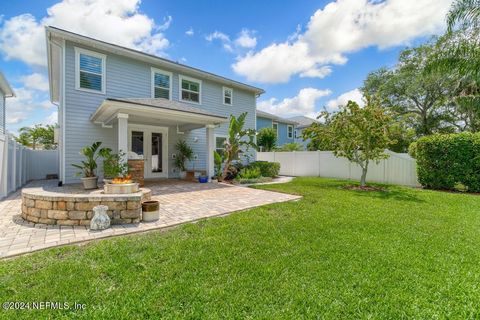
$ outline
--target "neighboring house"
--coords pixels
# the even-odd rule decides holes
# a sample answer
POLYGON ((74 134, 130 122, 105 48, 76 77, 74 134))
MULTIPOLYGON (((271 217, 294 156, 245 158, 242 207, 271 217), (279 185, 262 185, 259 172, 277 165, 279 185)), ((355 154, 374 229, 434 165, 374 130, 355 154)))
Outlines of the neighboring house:
MULTIPOLYGON (((60 180, 64 183, 71 183, 80 181, 74 175, 76 171, 72 164, 80 162, 79 150, 99 140, 106 147, 127 152, 129 156, 139 156, 145 160, 145 178, 165 178, 178 177, 178 171, 174 166, 175 145, 179 139, 185 139, 195 152, 195 160, 188 164, 189 168, 206 171, 210 178, 213 174, 213 150, 222 148, 228 130, 228 117, 232 114, 236 116, 247 111, 246 128, 255 129, 256 98, 265 91, 258 88, 162 58, 52 27, 46 27, 49 78, 51 100, 59 106, 59 134, 60 180)), ((256 158, 255 150, 251 150, 251 155, 256 158)))
POLYGON ((318 121, 314 119, 308 117, 302 116, 295 116, 297 117, 292 117, 288 119, 297 122, 298 124, 295 128, 295 142, 300 144, 303 145, 303 146, 306 151, 309 141, 310 143, 310 139, 304 140, 302 136, 303 131, 304 129, 309 127, 313 122, 318 123, 318 121))
POLYGON ((257 116, 256 123, 256 129, 257 131, 263 128, 273 128, 277 133, 277 145, 281 146, 285 144, 294 142, 294 135, 295 127, 297 123, 291 120, 280 117, 263 111, 257 110, 256 115, 257 116))
POLYGON ((0 134, 4 134, 6 131, 6 98, 13 97, 15 96, 15 94, 8 82, 1 71, 0 72, 0 134))

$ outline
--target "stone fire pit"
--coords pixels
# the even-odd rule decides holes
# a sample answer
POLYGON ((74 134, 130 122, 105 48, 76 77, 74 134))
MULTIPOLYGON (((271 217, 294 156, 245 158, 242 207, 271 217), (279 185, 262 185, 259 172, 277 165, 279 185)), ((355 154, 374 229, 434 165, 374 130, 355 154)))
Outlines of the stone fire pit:
POLYGON ((109 183, 104 185, 104 193, 107 194, 126 194, 135 193, 139 191, 139 184, 137 183, 109 183))

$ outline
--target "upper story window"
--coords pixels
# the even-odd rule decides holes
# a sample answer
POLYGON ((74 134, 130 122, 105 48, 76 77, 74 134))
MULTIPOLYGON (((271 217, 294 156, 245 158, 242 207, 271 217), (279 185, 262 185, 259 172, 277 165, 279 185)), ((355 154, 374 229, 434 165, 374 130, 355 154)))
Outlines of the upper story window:
POLYGON ((201 104, 201 88, 202 82, 199 80, 183 76, 179 76, 180 86, 180 100, 187 102, 189 102, 201 104))
POLYGON ((79 48, 75 48, 76 62, 76 89, 81 90, 95 92, 105 94, 105 67, 106 55, 79 48))
POLYGON ((278 123, 274 122, 272 124, 272 128, 273 128, 277 135, 278 138, 278 123))
POLYGON ((152 69, 152 98, 162 98, 171 100, 172 74, 169 72, 153 68, 152 69))
POLYGON ((294 138, 293 137, 293 126, 291 125, 287 125, 287 137, 290 139, 294 138))
POLYGON ((232 105, 233 103, 233 88, 223 87, 223 104, 228 105, 232 105))

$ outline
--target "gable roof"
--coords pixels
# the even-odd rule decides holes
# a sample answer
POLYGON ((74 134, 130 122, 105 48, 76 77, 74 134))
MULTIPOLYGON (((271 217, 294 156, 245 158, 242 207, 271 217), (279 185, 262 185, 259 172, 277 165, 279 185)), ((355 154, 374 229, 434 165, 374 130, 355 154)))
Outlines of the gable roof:
POLYGON ((287 118, 289 119, 298 123, 297 129, 298 127, 299 129, 308 127, 313 123, 319 123, 319 121, 305 116, 298 116, 294 117, 287 118))
POLYGON ((5 77, 1 71, 0 72, 0 91, 2 91, 5 97, 15 97, 15 94, 13 90, 5 77))
POLYGON ((263 111, 257 109, 256 111, 257 117, 261 117, 273 120, 277 122, 285 123, 290 124, 297 125, 297 122, 284 118, 278 116, 267 112, 263 111))
POLYGON ((156 67, 165 67, 180 73, 220 83, 224 85, 242 89, 260 95, 265 92, 263 89, 256 87, 209 72, 173 61, 168 59, 118 45, 82 35, 52 26, 46 26, 47 51, 48 59, 49 75, 50 85, 52 85, 52 79, 50 79, 52 72, 52 52, 50 45, 53 39, 62 39, 92 47, 97 49, 138 60, 145 61, 156 67))

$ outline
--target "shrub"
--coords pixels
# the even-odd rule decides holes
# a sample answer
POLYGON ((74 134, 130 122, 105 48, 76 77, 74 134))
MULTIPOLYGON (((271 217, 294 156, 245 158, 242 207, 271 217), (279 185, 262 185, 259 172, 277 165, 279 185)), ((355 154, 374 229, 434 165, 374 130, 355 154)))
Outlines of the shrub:
POLYGON ((417 172, 419 181, 425 188, 437 189, 454 190, 457 184, 462 184, 468 192, 480 192, 480 134, 466 133, 460 133, 458 134, 440 134, 423 137, 417 141, 416 146, 417 172))
POLYGON ((277 143, 277 136, 276 132, 277 131, 272 128, 263 128, 259 130, 257 137, 257 146, 263 148, 262 152, 263 151, 267 152, 272 151, 275 147, 277 143))
POLYGON ((261 177, 261 172, 259 168, 253 167, 246 167, 242 169, 241 169, 237 176, 237 179, 256 179, 261 177))
POLYGON ((249 167, 254 167, 259 169, 261 174, 261 176, 266 177, 273 177, 271 178, 278 176, 280 168, 280 163, 276 162, 258 161, 257 161, 250 164, 249 167))
POLYGON ((282 147, 277 148, 277 151, 288 151, 286 152, 293 151, 303 151, 304 149, 303 145, 302 145, 298 143, 288 143, 281 146, 282 147))
POLYGON ((417 144, 417 142, 413 142, 409 145, 408 149, 408 153, 412 158, 416 158, 417 144))

